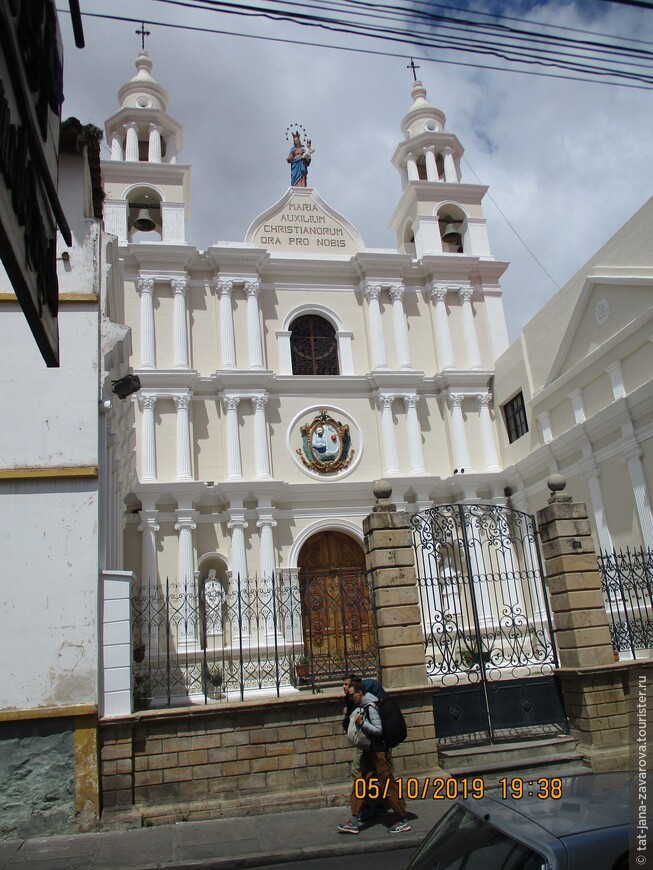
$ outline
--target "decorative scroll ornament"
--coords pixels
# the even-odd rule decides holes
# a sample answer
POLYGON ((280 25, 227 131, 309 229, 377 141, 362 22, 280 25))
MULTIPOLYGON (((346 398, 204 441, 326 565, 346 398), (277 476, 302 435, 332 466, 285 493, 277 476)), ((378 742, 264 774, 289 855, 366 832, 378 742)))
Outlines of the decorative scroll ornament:
POLYGON ((321 410, 313 420, 301 427, 302 448, 295 450, 306 468, 327 475, 343 470, 349 466, 353 458, 355 452, 351 447, 351 438, 349 426, 340 422, 329 416, 326 410, 321 410))

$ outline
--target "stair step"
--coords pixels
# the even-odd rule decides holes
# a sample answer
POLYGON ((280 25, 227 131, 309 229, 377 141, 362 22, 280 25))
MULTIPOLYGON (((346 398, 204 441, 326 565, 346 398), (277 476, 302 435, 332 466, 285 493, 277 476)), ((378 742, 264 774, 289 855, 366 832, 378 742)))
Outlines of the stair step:
POLYGON ((486 762, 483 758, 479 758, 475 764, 468 764, 452 766, 441 765, 445 771, 456 777, 469 777, 475 772, 482 776, 491 773, 501 773, 524 769, 541 770, 545 768, 552 768, 561 769, 570 765, 582 767, 582 758, 579 753, 562 753, 555 757, 541 758, 536 756, 505 759, 501 759, 491 762, 486 762))

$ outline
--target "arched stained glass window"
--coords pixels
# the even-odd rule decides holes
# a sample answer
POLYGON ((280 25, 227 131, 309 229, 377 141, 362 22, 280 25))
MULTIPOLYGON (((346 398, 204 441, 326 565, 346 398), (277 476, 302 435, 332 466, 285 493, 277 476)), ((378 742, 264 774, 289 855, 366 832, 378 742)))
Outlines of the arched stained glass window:
POLYGON ((298 317, 290 326, 290 335, 292 366, 293 375, 339 375, 339 370, 337 340, 334 327, 325 319, 317 315, 309 314, 298 317))

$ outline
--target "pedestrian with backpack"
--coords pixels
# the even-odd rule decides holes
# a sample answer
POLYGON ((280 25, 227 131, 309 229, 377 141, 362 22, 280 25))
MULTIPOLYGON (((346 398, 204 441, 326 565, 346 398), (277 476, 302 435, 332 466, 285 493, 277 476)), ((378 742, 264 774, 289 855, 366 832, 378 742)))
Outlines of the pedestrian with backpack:
POLYGON ((359 834, 362 820, 360 815, 370 790, 370 780, 376 780, 375 787, 394 811, 397 818, 388 830, 391 833, 401 833, 411 830, 406 818, 404 800, 400 797, 393 770, 389 749, 385 740, 381 715, 378 708, 379 698, 366 691, 362 683, 356 681, 350 688, 351 699, 355 706, 349 718, 349 728, 348 735, 351 743, 362 748, 360 771, 354 782, 351 800, 351 820, 338 826, 338 831, 344 833, 359 834))

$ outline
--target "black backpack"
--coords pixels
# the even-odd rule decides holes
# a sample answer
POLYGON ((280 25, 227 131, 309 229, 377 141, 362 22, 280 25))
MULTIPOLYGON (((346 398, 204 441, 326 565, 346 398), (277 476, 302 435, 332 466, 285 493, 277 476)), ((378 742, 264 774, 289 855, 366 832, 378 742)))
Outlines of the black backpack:
POLYGON ((407 730, 406 723, 400 708, 396 700, 387 694, 382 700, 377 701, 375 705, 380 715, 383 731, 383 740, 386 749, 391 749, 397 746, 405 740, 407 735, 407 730))

